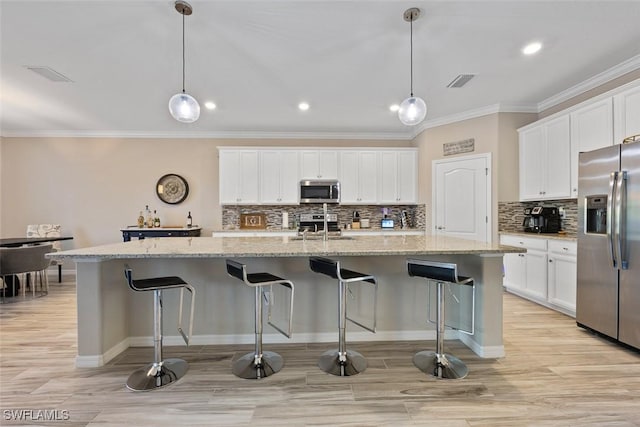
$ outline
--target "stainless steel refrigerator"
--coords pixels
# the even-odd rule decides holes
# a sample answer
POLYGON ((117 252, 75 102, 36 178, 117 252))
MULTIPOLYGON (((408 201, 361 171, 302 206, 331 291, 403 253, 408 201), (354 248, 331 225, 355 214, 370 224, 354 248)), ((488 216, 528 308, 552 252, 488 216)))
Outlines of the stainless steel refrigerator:
POLYGON ((577 285, 576 316, 577 324, 640 350, 640 142, 613 146, 579 154, 578 231, 577 285))

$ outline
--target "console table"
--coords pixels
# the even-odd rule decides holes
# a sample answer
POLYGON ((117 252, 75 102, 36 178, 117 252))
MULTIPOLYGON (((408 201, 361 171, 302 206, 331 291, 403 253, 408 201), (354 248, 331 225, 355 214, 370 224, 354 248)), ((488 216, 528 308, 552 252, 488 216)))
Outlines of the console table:
POLYGON ((140 239, 155 237, 199 237, 201 232, 201 227, 196 226, 187 228, 188 227, 171 227, 149 228, 140 228, 133 226, 129 227, 123 228, 121 230, 124 242, 130 241, 132 237, 136 237, 140 239))

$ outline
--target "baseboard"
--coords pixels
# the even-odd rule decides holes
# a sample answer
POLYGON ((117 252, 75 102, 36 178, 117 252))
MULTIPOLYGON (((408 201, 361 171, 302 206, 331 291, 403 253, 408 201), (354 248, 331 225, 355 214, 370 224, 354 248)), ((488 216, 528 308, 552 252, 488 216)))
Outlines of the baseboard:
POLYGON ((75 361, 75 366, 79 368, 87 368, 100 367, 107 363, 124 351, 130 346, 130 338, 126 338, 100 355, 95 355, 85 356, 77 355, 75 361))
MULTIPOLYGON (((374 334, 364 331, 348 332, 348 342, 416 341, 435 341, 437 333, 433 330, 419 330, 417 331, 379 331, 374 334)), ((100 367, 107 363, 129 347, 153 347, 153 336, 137 336, 127 338, 114 346, 101 355, 83 356, 76 356, 76 367, 81 368, 100 367)), ((268 344, 293 343, 335 343, 337 339, 337 332, 323 332, 321 333, 296 333, 290 340, 280 334, 273 333, 269 334, 263 334, 263 343, 268 344)), ((220 334, 218 335, 194 335, 190 341, 190 345, 229 345, 254 344, 255 334, 220 334)), ((452 330, 446 330, 445 339, 458 339, 466 345, 479 356, 483 358, 499 358, 505 355, 504 346, 481 346, 469 336, 452 330)), ((163 336, 163 346, 181 346, 185 343, 180 335, 163 336)))

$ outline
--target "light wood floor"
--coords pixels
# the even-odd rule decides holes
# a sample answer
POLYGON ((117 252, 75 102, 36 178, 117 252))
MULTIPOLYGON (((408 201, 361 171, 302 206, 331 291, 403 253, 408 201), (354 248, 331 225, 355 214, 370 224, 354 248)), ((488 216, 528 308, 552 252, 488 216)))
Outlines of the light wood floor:
POLYGON ((480 359, 458 341, 447 342, 447 350, 464 360, 470 368, 470 374, 465 380, 439 381, 420 373, 411 363, 415 351, 434 348, 434 342, 355 343, 349 347, 360 351, 368 358, 369 368, 359 376, 340 378, 323 373, 316 366, 318 355, 330 346, 326 344, 300 345, 272 345, 267 348, 281 353, 285 359, 285 369, 276 375, 260 381, 243 380, 231 375, 231 360, 249 350, 252 346, 202 346, 166 348, 165 357, 184 357, 190 364, 190 370, 180 382, 165 389, 136 394, 125 389, 124 382, 134 369, 151 360, 151 348, 131 348, 103 368, 75 369, 75 283, 52 284, 49 296, 19 303, 0 305, 0 425, 20 424, 8 419, 8 411, 22 409, 67 411, 67 421, 27 421, 22 424, 64 426, 241 426, 245 425, 292 426, 330 425, 335 426, 528 426, 640 426, 640 355, 607 342, 577 328, 573 319, 508 294, 504 298, 505 323, 504 334, 507 357, 497 360, 480 359))

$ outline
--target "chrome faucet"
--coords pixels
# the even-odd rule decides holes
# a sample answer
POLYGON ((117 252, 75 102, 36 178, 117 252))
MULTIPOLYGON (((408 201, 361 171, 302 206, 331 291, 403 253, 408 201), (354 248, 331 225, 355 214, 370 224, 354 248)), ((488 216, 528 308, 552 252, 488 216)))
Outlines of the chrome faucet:
POLYGON ((323 223, 324 228, 323 241, 328 241, 328 218, 327 203, 323 203, 323 219, 324 225, 323 223))

